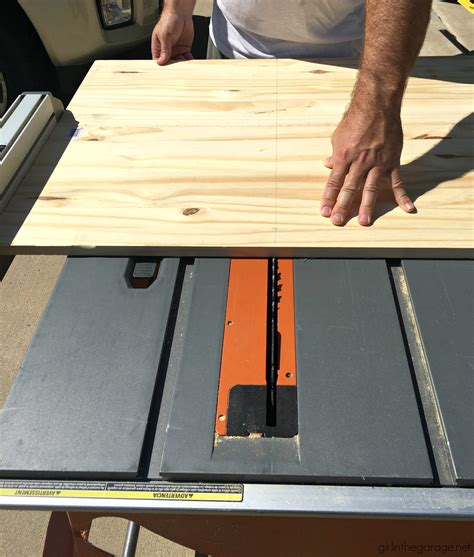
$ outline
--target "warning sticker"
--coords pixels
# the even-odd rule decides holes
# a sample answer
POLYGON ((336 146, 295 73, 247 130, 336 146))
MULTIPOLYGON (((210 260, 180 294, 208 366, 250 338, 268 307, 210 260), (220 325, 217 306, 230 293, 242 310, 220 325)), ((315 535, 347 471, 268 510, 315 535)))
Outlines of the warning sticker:
POLYGON ((79 498, 121 499, 142 499, 188 501, 243 502, 243 484, 236 484, 181 483, 165 482, 122 482, 52 481, 42 480, 38 481, 22 480, 0 480, 0 496, 38 497, 79 498))

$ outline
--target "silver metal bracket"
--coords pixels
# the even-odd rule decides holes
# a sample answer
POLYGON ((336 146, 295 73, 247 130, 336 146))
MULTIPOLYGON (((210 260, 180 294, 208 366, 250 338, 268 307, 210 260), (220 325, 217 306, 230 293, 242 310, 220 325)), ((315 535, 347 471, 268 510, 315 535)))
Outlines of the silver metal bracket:
POLYGON ((20 95, 0 120, 0 214, 2 213, 11 197, 15 191, 64 111, 62 103, 47 92, 29 92, 20 95))

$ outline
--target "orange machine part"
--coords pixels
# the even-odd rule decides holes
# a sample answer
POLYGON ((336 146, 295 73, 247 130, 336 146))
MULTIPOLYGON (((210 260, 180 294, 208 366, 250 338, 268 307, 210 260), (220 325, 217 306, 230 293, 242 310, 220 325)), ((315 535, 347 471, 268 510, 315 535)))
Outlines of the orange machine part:
POLYGON ((294 293, 293 270, 293 260, 289 259, 279 259, 278 262, 281 288, 279 293, 280 299, 278 309, 278 330, 280 334, 280 362, 278 378, 278 385, 287 386, 296 386, 296 354, 295 331, 294 293))
MULTIPOLYGON (((222 355, 216 417, 216 433, 225 437, 227 430, 227 416, 230 390, 236 385, 266 385, 267 305, 268 275, 268 260, 246 259, 231 260, 222 355)), ((280 369, 278 375, 278 385, 296 386, 296 364, 295 341, 293 276, 292 260, 279 260, 280 287, 278 313, 278 328, 280 335, 280 369)))

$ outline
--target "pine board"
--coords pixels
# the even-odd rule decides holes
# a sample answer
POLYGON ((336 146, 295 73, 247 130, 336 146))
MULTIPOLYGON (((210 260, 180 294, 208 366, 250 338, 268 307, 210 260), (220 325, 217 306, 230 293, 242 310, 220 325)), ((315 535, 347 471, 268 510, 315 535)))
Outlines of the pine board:
POLYGON ((409 84, 403 109, 405 144, 401 162, 419 213, 409 216, 393 205, 387 192, 381 194, 377 219, 370 228, 359 227, 355 218, 339 229, 319 215, 319 201, 329 172, 321 163, 330 152, 330 137, 349 100, 356 73, 353 61, 315 63, 290 60, 234 60, 192 61, 159 68, 151 61, 96 61, 50 139, 0 219, 0 250, 5 253, 131 254, 136 253, 229 255, 422 256, 472 255, 473 237, 472 155, 472 65, 470 57, 421 58, 409 84))

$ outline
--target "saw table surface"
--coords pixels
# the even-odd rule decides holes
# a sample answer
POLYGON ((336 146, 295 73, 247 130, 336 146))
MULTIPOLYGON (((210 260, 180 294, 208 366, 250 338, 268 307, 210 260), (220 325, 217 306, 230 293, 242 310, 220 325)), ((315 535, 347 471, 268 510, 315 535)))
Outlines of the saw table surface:
POLYGON ((226 259, 162 259, 156 279, 148 289, 132 289, 129 279, 134 258, 80 258, 68 258, 0 417, 0 478, 116 480, 246 481, 383 486, 466 486, 474 483, 472 381, 472 310, 474 267, 471 261, 429 261, 388 264, 383 260, 294 260, 298 434, 290 438, 215 436, 216 404, 222 349, 230 261, 226 259), (401 307, 411 299, 420 331, 415 333, 401 307), (411 346, 414 338, 426 348, 426 363, 411 346), (393 284, 397 273, 404 278, 405 292, 395 290, 393 284), (426 366, 426 378, 413 373, 419 364, 426 366), (428 397, 436 409, 431 411, 424 398, 428 397), (426 276, 435 277, 427 289, 426 276))
POLYGON ((402 159, 404 176, 419 212, 410 216, 395 207, 388 192, 382 192, 376 220, 371 228, 361 228, 353 217, 347 225, 339 229, 319 215, 319 203, 329 172, 322 163, 330 153, 330 136, 346 108, 357 73, 353 62, 338 61, 319 63, 291 60, 190 61, 159 68, 153 61, 96 61, 34 164, 0 218, 0 253, 75 253, 129 255, 134 253, 227 255, 332 256, 458 257, 473 252, 472 144, 472 63, 469 57, 419 59, 408 86, 403 109, 405 144, 402 159))

